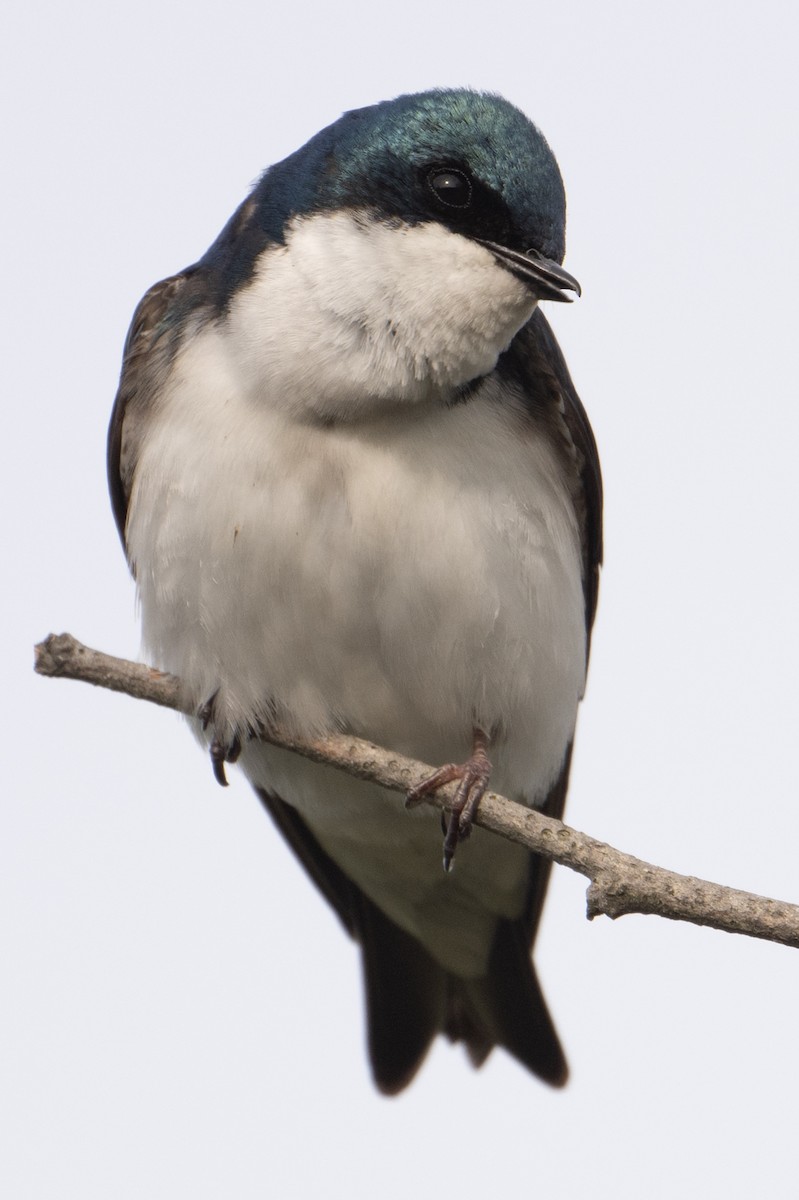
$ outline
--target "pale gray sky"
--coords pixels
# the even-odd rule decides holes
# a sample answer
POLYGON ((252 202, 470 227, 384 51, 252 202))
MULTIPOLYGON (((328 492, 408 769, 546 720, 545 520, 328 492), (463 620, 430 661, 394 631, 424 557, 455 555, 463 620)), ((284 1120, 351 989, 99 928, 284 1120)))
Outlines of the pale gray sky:
POLYGON ((0 818, 0 1081, 0 1188, 8 1197, 349 1197, 529 1195, 615 1197, 794 1197, 799 954, 783 948, 645 918, 584 922, 584 882, 556 868, 536 959, 573 1069, 568 1090, 552 1094, 499 1051, 479 1074, 442 1041, 410 1090, 393 1102, 376 1096, 367 1076, 357 954, 239 779, 224 793, 179 719, 125 699, 31 676, 31 643, 56 628, 120 655, 137 653, 134 596, 110 515, 104 480, 104 440, 127 323, 144 288, 201 255, 259 173, 346 109, 432 85, 472 85, 502 92, 540 124, 560 161, 570 198, 567 266, 584 284, 583 300, 550 315, 598 436, 606 483, 606 565, 567 818, 576 826, 663 865, 787 899, 799 899, 797 773, 799 431, 794 282, 797 275, 797 16, 792 2, 530 3, 283 4, 33 3, 4 18, 5 259, 3 500, 6 780, 0 818))

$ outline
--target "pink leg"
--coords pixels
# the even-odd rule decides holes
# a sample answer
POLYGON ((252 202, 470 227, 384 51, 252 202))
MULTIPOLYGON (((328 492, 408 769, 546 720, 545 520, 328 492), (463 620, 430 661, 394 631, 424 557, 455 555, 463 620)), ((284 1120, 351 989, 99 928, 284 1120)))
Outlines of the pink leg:
POLYGON ((443 856, 444 869, 450 871, 458 843, 469 836, 478 805, 487 788, 492 767, 487 754, 489 739, 482 729, 475 728, 473 732, 473 752, 465 763, 444 765, 410 791, 406 799, 406 807, 415 807, 428 795, 454 780, 460 780, 446 823, 443 856))

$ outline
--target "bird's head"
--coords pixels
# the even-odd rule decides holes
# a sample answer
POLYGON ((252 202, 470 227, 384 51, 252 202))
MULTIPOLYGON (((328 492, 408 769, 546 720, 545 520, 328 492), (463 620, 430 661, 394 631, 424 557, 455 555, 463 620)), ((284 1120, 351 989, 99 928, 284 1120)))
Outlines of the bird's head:
POLYGON ((414 400, 461 387, 492 371, 500 354, 530 317, 539 299, 565 300, 581 289, 564 269, 565 195, 557 163, 543 136, 519 110, 500 97, 466 90, 435 90, 348 112, 285 160, 269 169, 207 257, 220 266, 225 305, 235 293, 257 292, 262 281, 265 320, 274 302, 295 325, 298 313, 289 295, 293 280, 306 325, 316 337, 330 389, 336 390, 334 349, 347 357, 350 393, 359 355, 373 396, 414 400), (323 344, 332 339, 331 356, 323 344))

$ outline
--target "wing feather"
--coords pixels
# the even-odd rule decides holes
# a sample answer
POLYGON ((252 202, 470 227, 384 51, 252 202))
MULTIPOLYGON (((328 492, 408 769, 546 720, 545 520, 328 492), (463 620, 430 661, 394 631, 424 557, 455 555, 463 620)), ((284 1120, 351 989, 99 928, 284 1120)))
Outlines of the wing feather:
POLYGON ((109 426, 107 445, 107 474, 112 507, 123 548, 127 549, 125 535, 128 503, 140 447, 146 431, 148 417, 152 415, 181 339, 186 316, 192 307, 202 304, 202 287, 198 285, 198 267, 191 268, 158 282, 148 290, 136 308, 126 339, 120 381, 109 426))

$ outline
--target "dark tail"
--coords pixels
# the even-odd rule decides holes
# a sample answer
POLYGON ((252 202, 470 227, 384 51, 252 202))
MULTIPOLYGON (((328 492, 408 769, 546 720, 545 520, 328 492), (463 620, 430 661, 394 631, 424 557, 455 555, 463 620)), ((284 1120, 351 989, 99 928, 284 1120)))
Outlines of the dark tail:
POLYGON ((384 1094, 395 1094, 408 1085, 422 1062, 434 1037, 441 1031, 453 1041, 463 1041, 475 1066, 481 1065, 495 1045, 501 1045, 541 1080, 556 1087, 565 1084, 569 1070, 525 943, 525 934, 519 922, 499 922, 486 977, 467 981, 449 975, 412 937, 404 932, 363 896, 357 924, 363 955, 368 1024, 369 1053, 375 1082, 384 1094))

